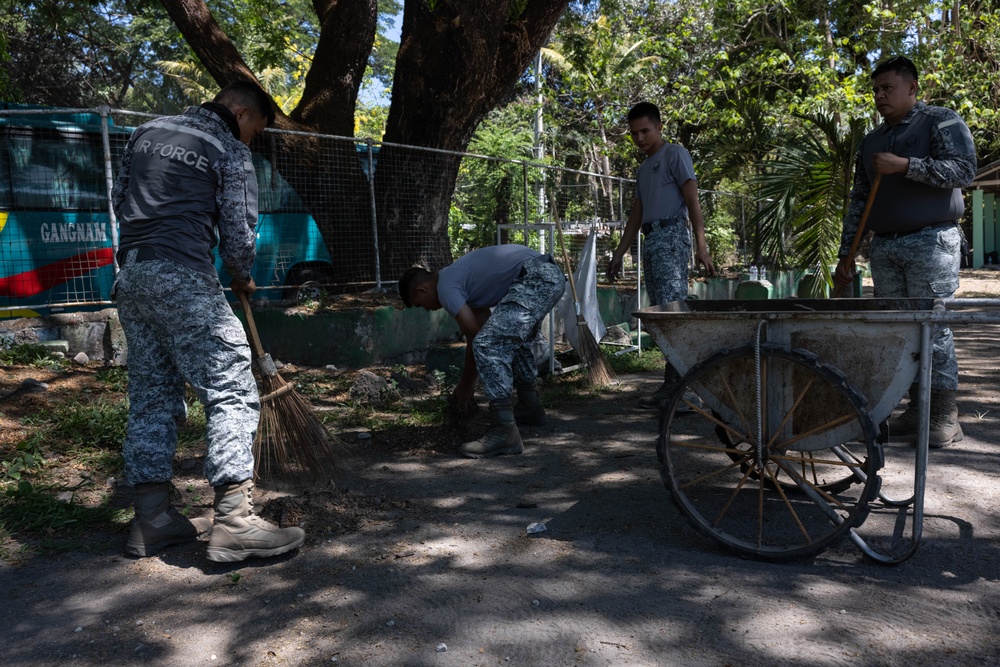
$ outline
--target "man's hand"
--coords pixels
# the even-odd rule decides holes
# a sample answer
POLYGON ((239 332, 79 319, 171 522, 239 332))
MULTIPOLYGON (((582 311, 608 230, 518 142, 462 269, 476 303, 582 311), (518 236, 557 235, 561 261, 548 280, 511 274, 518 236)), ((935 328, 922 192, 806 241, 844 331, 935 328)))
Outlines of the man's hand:
POLYGON ((906 174, 909 166, 909 158, 901 157, 889 152, 881 152, 873 154, 873 166, 876 172, 880 174, 894 174, 892 173, 906 174))
POLYGON ((248 297, 256 291, 257 287, 252 277, 247 277, 249 278, 245 281, 234 278, 230 284, 230 288, 235 292, 242 292, 248 297))
POLYGON ((715 276, 716 272, 715 268, 708 251, 707 248, 701 248, 697 250, 695 257, 695 263, 696 269, 699 264, 705 267, 706 274, 709 278, 715 276))
POLYGON ((607 266, 606 272, 609 283, 615 283, 622 268, 622 256, 615 252, 610 259, 607 266))
POLYGON ((852 259, 844 257, 839 260, 833 276, 835 282, 842 287, 852 282, 857 272, 856 264, 852 259))
POLYGON ((457 414, 461 416, 466 416, 472 413, 476 409, 474 397, 475 389, 475 384, 469 385, 460 381, 451 394, 448 400, 452 410, 457 414))

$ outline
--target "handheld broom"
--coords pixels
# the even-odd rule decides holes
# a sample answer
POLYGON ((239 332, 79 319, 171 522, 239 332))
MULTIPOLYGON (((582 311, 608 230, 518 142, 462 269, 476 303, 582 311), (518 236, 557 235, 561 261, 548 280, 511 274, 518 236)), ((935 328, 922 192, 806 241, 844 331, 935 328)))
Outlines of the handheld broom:
POLYGON ((606 386, 615 382, 616 377, 614 372, 601 350, 591 330, 582 314, 582 308, 577 292, 572 268, 565 245, 562 229, 557 209, 553 204, 553 214, 559 238, 560 245, 567 271, 575 307, 578 330, 578 353, 588 369, 590 383, 594 386, 606 386))
POLYGON ((260 420, 254 445, 255 477, 261 479, 279 477, 286 480, 299 475, 311 478, 327 478, 328 466, 334 463, 333 445, 338 440, 327 429, 313 411, 310 405, 280 375, 271 357, 263 350, 246 293, 237 292, 245 314, 254 352, 261 377, 261 403, 260 420))

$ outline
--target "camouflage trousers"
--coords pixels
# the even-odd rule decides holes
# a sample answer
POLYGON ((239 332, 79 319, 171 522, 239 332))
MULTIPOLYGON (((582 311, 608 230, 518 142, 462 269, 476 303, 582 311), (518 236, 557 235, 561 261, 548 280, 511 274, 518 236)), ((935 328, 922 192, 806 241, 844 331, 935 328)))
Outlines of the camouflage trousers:
POLYGON ((259 395, 251 369, 251 356, 246 334, 226 300, 217 277, 166 260, 135 262, 137 250, 130 251, 117 279, 115 289, 119 315, 128 343, 129 407, 128 427, 123 449, 126 477, 130 484, 169 481, 172 477, 172 464, 177 442, 178 425, 186 419, 185 381, 191 385, 205 409, 207 424, 207 452, 203 471, 211 486, 240 482, 252 478, 254 465, 252 447, 259 419, 259 395))
POLYGON ((537 367, 530 344, 537 334, 541 322, 559 301, 564 291, 566 279, 561 269, 547 256, 526 263, 521 276, 513 282, 507 294, 501 299, 473 341, 473 350, 476 366, 485 395, 491 401, 510 398, 515 384, 533 383, 537 377, 537 367))
POLYGON ((652 230, 643 237, 643 268, 645 272, 644 282, 651 305, 659 305, 685 299, 688 293, 688 275, 692 244, 691 237, 686 218, 679 217, 669 221, 666 227, 658 227, 658 223, 654 223, 652 230))
MULTIPOLYGON (((951 298, 959 287, 960 249, 963 236, 957 226, 943 229, 926 229, 893 239, 874 236, 871 241, 869 253, 875 296, 879 298, 951 298)), ((958 367, 952 331, 946 326, 935 326, 932 333, 932 356, 931 389, 956 390, 958 386, 958 367)))

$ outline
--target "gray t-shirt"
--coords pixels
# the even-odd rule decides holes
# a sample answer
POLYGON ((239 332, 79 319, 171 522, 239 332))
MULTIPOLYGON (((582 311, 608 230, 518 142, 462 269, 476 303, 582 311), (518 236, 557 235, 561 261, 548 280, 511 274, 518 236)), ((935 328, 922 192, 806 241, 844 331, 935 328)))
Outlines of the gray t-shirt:
POLYGON ((687 217, 687 207, 680 187, 687 181, 696 178, 691 157, 686 148, 676 144, 666 143, 655 154, 647 158, 640 166, 637 177, 637 199, 641 201, 643 212, 642 223, 663 219, 670 219, 678 217, 687 217))
POLYGON ((457 316, 463 305, 467 304, 472 308, 494 307, 506 295, 515 279, 519 276, 522 264, 541 255, 537 251, 521 245, 505 244, 477 249, 465 255, 439 272, 437 288, 439 300, 443 308, 453 316, 457 316))

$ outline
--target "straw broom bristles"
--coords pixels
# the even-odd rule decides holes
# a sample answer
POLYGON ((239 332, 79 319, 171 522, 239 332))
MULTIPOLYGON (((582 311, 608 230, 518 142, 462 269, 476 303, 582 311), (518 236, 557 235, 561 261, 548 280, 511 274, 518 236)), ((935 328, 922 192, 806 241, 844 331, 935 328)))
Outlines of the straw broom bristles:
POLYGON ((328 477, 328 467, 335 464, 333 445, 340 441, 327 430, 310 406, 280 375, 271 357, 263 351, 246 294, 239 292, 261 377, 261 403, 260 418, 253 450, 255 461, 254 478, 266 480, 276 478, 287 480, 293 477, 322 478, 328 477))
POLYGON ((575 308, 578 330, 578 352, 582 361, 588 367, 588 377, 591 385, 597 387, 612 385, 617 379, 614 372, 599 346, 581 311, 581 305, 577 294, 573 272, 565 245, 560 220, 555 206, 553 203, 553 214, 561 248, 568 275, 575 308))

